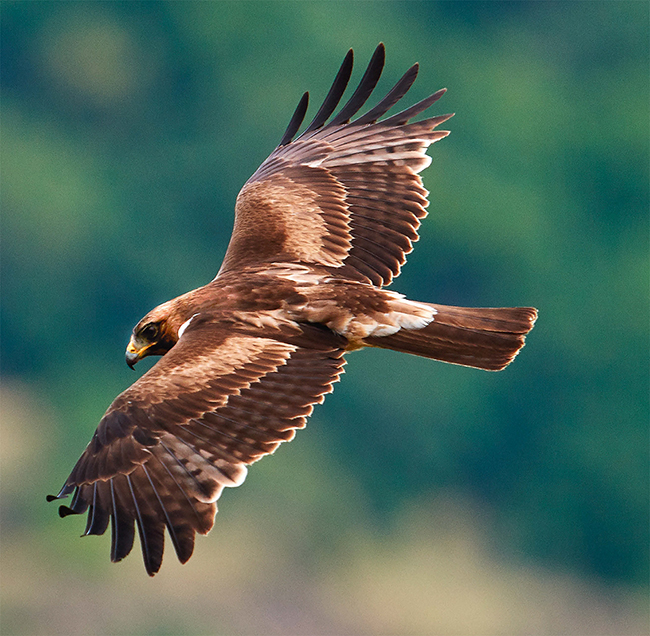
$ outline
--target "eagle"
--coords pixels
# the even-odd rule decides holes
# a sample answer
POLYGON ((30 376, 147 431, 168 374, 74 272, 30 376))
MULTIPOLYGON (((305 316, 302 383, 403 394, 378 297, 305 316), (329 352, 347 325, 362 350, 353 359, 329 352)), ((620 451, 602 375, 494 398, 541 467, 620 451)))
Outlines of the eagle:
POLYGON ((366 347, 378 347, 495 372, 507 366, 520 350, 538 315, 535 308, 468 308, 413 301, 386 287, 399 272, 418 237, 418 229, 429 202, 419 173, 431 163, 427 148, 450 133, 436 128, 452 116, 448 113, 411 122, 444 95, 445 88, 394 115, 382 118, 405 95, 416 79, 419 64, 412 65, 384 98, 364 114, 353 119, 374 90, 384 66, 385 48, 379 43, 352 97, 334 115, 353 71, 353 50, 349 50, 322 105, 309 125, 296 137, 308 107, 308 92, 303 95, 278 146, 245 184, 236 199, 234 227, 222 265, 212 282, 155 307, 134 328, 126 350, 126 362, 132 367, 145 356, 162 356, 156 364, 113 401, 59 493, 47 501, 73 496, 69 506, 60 505, 59 516, 88 513, 84 535, 102 535, 111 523, 111 561, 118 562, 132 551, 137 526, 146 572, 152 576, 161 569, 166 528, 180 563, 188 562, 193 552, 196 533, 207 534, 213 525, 222 489, 241 485, 249 466, 291 439, 343 373, 346 353, 366 347))

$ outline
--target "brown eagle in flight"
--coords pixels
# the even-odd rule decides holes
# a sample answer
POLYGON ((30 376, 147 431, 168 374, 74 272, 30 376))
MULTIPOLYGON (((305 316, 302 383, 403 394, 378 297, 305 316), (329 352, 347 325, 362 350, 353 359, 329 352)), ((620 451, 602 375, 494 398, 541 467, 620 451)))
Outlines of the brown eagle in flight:
POLYGON ((350 49, 320 109, 305 130, 295 138, 307 110, 308 94, 303 95, 280 143, 243 187, 236 201, 234 229, 221 269, 210 283, 154 308, 135 326, 125 354, 130 367, 145 356, 162 355, 161 360, 114 400, 59 494, 49 501, 74 494, 69 507, 60 506, 60 515, 88 513, 85 535, 101 535, 112 526, 111 561, 119 561, 132 551, 137 524, 146 571, 153 576, 162 564, 165 527, 181 563, 191 558, 196 533, 205 534, 212 529, 222 488, 241 485, 249 465, 292 438, 343 371, 345 353, 365 347, 379 347, 486 370, 501 370, 513 360, 538 316, 534 308, 464 308, 412 301, 385 287, 399 274, 428 207, 427 192, 418 174, 429 165, 428 146, 450 134, 435 128, 453 115, 443 115, 410 122, 444 95, 444 89, 392 116, 380 119, 406 94, 417 76, 418 64, 413 65, 375 107, 352 121, 375 88, 384 65, 385 47, 380 43, 351 99, 331 118, 350 79, 354 56, 350 49))

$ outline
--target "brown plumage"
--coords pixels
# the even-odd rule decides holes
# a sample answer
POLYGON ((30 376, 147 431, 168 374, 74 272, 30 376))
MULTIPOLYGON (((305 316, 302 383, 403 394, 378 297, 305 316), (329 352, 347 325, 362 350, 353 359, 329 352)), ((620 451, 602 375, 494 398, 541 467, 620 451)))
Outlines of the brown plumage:
POLYGON ((384 62, 384 46, 379 44, 354 95, 330 121, 352 74, 352 50, 348 53, 325 100, 311 124, 294 140, 308 107, 305 93, 280 144, 243 187, 237 199, 234 230, 222 267, 213 282, 155 308, 135 326, 126 354, 130 367, 147 355, 163 355, 162 359, 113 402, 59 494, 49 500, 73 496, 70 506, 60 506, 60 516, 88 512, 86 534, 102 534, 112 525, 111 559, 117 562, 131 551, 137 526, 147 573, 156 574, 162 562, 165 527, 181 563, 191 558, 196 532, 206 534, 212 527, 222 489, 243 483, 249 465, 292 438, 342 374, 345 352, 368 346, 386 348, 482 369, 501 370, 513 360, 538 314, 533 308, 462 308, 412 301, 384 288, 401 270, 426 211, 428 194, 418 174, 431 162, 425 150, 449 132, 435 130, 450 114, 409 122, 441 97, 444 89, 391 117, 380 119, 408 90, 417 76, 417 64, 410 68, 382 101, 364 115, 351 122, 377 84, 384 62))

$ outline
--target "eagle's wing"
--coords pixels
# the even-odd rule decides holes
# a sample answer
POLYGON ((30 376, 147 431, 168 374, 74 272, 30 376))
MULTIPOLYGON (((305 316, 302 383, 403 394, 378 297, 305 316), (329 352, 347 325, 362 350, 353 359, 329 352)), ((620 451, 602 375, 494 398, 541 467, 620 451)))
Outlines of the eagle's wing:
POLYGON ((112 521, 111 559, 118 562, 131 551, 137 524, 146 570, 151 576, 159 570, 163 556, 164 528, 168 530, 180 562, 186 562, 193 552, 195 532, 205 534, 211 529, 217 509, 216 502, 225 486, 239 486, 246 477, 247 465, 274 451, 281 442, 292 440, 296 429, 304 427, 315 403, 321 403, 341 373, 344 363, 340 337, 317 327, 305 326, 288 331, 278 330, 270 338, 254 336, 209 325, 193 328, 193 324, 168 354, 113 402, 101 421, 91 441, 56 499, 74 493, 70 507, 60 506, 61 515, 89 512, 85 534, 103 534, 112 521))
POLYGON ((334 268, 337 275, 385 286, 396 276, 418 237, 417 230, 428 206, 427 192, 417 174, 431 163, 425 151, 430 144, 448 135, 448 131, 435 131, 435 127, 453 115, 443 115, 408 124, 410 119, 424 111, 445 93, 443 89, 405 110, 382 121, 377 121, 404 96, 415 80, 419 65, 411 67, 384 98, 371 110, 354 121, 349 121, 364 104, 377 84, 384 62, 384 46, 379 44, 357 89, 339 113, 326 123, 341 99, 352 71, 352 50, 348 53, 324 102, 314 119, 302 134, 292 141, 303 119, 307 106, 307 93, 302 99, 280 144, 243 187, 237 199, 233 232, 220 274, 252 264, 283 261, 311 263, 334 268))

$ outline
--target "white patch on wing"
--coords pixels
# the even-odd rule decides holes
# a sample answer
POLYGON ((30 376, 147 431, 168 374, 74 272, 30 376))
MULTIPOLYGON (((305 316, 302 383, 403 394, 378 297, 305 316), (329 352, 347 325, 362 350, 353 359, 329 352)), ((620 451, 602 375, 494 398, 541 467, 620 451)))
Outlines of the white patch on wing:
POLYGON ((194 317, 195 317, 200 314, 196 313, 192 316, 186 321, 181 325, 178 331, 178 338, 180 339, 187 328, 190 324, 194 317))
POLYGON ((381 337, 391 335, 398 332, 401 328, 397 325, 386 325, 378 324, 367 334, 370 336, 381 337))
POLYGON ((236 321, 250 325, 260 329, 267 329, 277 330, 283 327, 295 327, 295 323, 286 316, 284 310, 271 310, 269 311, 231 311, 231 317, 236 321))
POLYGON ((423 328, 432 322, 437 312, 435 308, 427 304, 405 299, 403 295, 393 292, 386 291, 385 294, 392 296, 389 305, 391 311, 384 313, 375 313, 352 317, 341 329, 328 322, 328 327, 346 337, 354 343, 369 337, 382 337, 392 335, 402 329, 419 329, 423 328))
POLYGON ((319 273, 315 273, 312 269, 304 265, 289 263, 282 263, 282 264, 272 266, 267 272, 275 278, 279 277, 299 284, 311 286, 331 281, 331 276, 319 273))
POLYGON ((244 464, 225 461, 206 449, 199 449, 168 434, 162 436, 161 447, 155 452, 165 463, 180 484, 184 484, 199 501, 206 503, 216 502, 220 497, 224 487, 237 487, 244 481, 247 475, 247 468, 244 464))
MULTIPOLYGON (((433 322, 438 310, 427 304, 414 301, 400 299, 398 301, 391 303, 391 311, 388 315, 391 323, 396 323, 400 328, 411 329, 420 329, 433 322)), ((382 334, 371 334, 374 335, 384 335, 382 334)))
POLYGON ((422 159, 422 164, 418 165, 415 171, 418 173, 428 168, 432 161, 432 159, 429 155, 425 155, 422 159))

